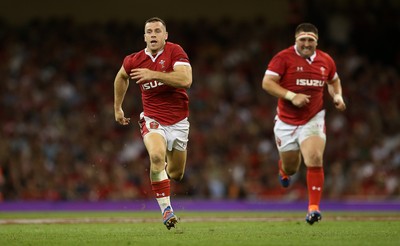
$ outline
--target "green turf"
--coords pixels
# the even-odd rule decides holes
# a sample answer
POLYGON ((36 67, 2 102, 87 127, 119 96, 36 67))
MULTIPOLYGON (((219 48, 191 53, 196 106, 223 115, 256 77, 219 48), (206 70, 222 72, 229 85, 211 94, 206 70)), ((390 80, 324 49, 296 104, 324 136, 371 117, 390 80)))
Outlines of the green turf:
POLYGON ((399 213, 324 213, 324 218, 320 223, 310 226, 304 222, 304 213, 260 212, 247 213, 243 212, 234 213, 230 212, 207 213, 184 212, 180 213, 181 220, 177 229, 167 230, 159 220, 160 214, 156 212, 119 213, 101 212, 90 213, 86 212, 74 213, 0 213, 0 241, 0 245, 150 245, 179 245, 186 246, 205 245, 209 246, 228 245, 365 245, 400 245, 400 220, 399 213), (50 219, 69 219, 67 224, 48 222, 48 224, 4 224, 5 220, 10 222, 14 219, 30 219, 37 222, 37 219, 50 219), (95 220, 104 218, 129 218, 138 219, 139 222, 100 223, 95 220), (85 218, 92 222, 76 221, 85 218), (218 221, 209 221, 217 217, 218 221), (253 221, 260 219, 264 221, 253 221))

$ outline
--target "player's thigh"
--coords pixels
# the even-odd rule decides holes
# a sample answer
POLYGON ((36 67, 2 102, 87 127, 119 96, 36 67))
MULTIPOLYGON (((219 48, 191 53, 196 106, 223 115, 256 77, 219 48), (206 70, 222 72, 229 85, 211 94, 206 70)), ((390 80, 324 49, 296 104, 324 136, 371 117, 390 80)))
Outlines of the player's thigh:
POLYGON ((148 132, 144 137, 144 143, 148 152, 150 159, 151 164, 160 166, 161 169, 164 168, 166 152, 166 142, 164 136, 156 132, 148 132))
POLYGON ((305 165, 309 167, 318 166, 322 166, 323 160, 323 155, 325 148, 325 139, 320 137, 321 136, 310 136, 303 141, 301 142, 300 147, 303 157, 305 165))

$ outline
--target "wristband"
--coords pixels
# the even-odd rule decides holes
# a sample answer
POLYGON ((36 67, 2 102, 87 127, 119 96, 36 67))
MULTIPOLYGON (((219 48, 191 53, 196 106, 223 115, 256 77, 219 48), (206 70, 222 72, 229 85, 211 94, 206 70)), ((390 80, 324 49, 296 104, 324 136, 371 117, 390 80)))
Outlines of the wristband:
POLYGON ((293 92, 288 90, 284 97, 286 100, 292 101, 293 99, 297 94, 293 92))

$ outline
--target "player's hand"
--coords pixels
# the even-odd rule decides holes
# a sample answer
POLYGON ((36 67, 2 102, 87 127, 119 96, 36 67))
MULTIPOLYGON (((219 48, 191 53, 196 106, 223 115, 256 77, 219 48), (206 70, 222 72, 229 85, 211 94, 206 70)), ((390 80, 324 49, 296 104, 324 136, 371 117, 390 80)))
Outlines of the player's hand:
POLYGON ((153 71, 146 68, 138 68, 136 69, 132 69, 130 73, 130 78, 134 80, 136 80, 136 84, 138 84, 142 83, 146 81, 153 80, 152 74, 153 76, 153 71))
POLYGON ((130 118, 126 118, 124 117, 124 113, 122 109, 116 109, 115 112, 115 119, 119 124, 124 125, 128 125, 130 122, 130 118))
POLYGON ((345 104, 342 96, 340 95, 335 95, 333 99, 334 104, 336 109, 338 109, 340 111, 344 111, 346 108, 346 104, 345 104))
POLYGON ((311 95, 307 95, 299 93, 291 100, 292 104, 300 108, 304 106, 310 102, 311 95))

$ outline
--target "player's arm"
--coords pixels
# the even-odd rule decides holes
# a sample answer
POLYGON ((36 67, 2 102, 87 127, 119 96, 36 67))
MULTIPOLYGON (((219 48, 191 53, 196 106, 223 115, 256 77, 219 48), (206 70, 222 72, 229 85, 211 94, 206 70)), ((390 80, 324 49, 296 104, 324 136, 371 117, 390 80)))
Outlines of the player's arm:
POLYGON ((280 76, 278 75, 274 75, 265 73, 262 83, 262 88, 270 94, 275 97, 285 99, 292 102, 292 104, 298 107, 301 107, 310 102, 309 101, 310 96, 305 94, 297 93, 297 94, 280 86, 279 81, 280 83, 280 76))
POLYGON ((342 95, 342 88, 340 78, 336 75, 333 80, 332 80, 327 83, 328 87, 328 91, 332 98, 335 106, 338 110, 343 111, 346 109, 346 105, 344 102, 342 95))
POLYGON ((115 120, 119 123, 123 125, 125 125, 129 124, 130 120, 130 118, 126 118, 124 117, 124 113, 122 109, 122 104, 124 100, 125 95, 129 85, 129 77, 125 70, 123 66, 122 65, 116 76, 114 82, 114 106, 115 120))
POLYGON ((177 88, 190 88, 192 81, 192 69, 190 65, 175 65, 172 72, 163 72, 155 71, 144 68, 133 69, 130 74, 131 78, 135 80, 137 84, 143 83, 143 82, 151 80, 156 80, 162 82, 167 85, 177 88))

